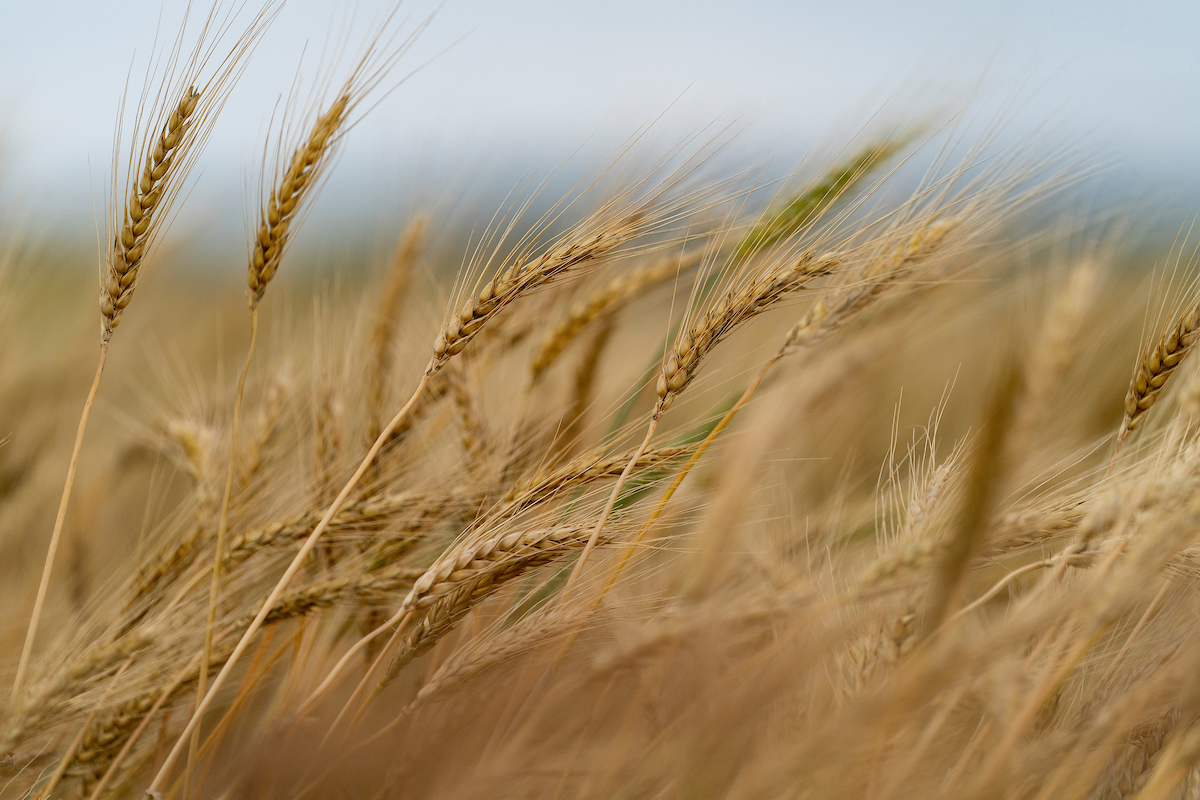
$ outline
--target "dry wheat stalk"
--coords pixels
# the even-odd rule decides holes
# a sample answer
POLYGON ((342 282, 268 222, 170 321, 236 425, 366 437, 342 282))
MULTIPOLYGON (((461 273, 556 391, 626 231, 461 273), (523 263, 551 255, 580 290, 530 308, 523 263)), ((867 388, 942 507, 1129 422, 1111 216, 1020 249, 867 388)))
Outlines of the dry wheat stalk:
POLYGON ((1023 404, 1014 435, 1014 452, 1021 454, 1028 451, 1037 432, 1047 423, 1056 393, 1061 390, 1065 373, 1078 355, 1074 352, 1077 339, 1084 326, 1085 318, 1095 298, 1098 280, 1098 270, 1094 261, 1085 258, 1072 270, 1048 307, 1033 343, 1026 367, 1027 402, 1023 404))
POLYGON ((406 228, 395 251, 387 277, 380 291, 370 338, 369 348, 372 357, 368 372, 367 406, 369 417, 368 439, 372 441, 379 435, 385 403, 385 390, 391 378, 392 364, 392 345, 396 331, 396 319, 411 284, 413 270, 419 258, 428 225, 428 217, 422 215, 414 219, 406 228))
POLYGON ((467 471, 472 475, 477 475, 482 467, 487 448, 487 435, 486 426, 480 412, 479 405, 470 376, 461 362, 448 372, 460 436, 460 440, 466 461, 467 471))
POLYGON ((243 448, 238 478, 241 489, 246 489, 261 469, 269 447, 279 431, 284 409, 291 392, 292 381, 290 369, 286 365, 278 371, 268 387, 249 440, 243 448))
POLYGON ((562 428, 562 434, 557 438, 563 443, 562 449, 569 455, 577 446, 583 430, 584 419, 588 409, 592 402, 601 359, 614 331, 615 327, 611 319, 603 320, 589 339, 577 364, 572 385, 572 398, 562 428))
MULTIPOLYGON (((135 118, 133 143, 122 196, 112 198, 113 214, 108 233, 112 243, 104 257, 100 278, 101 341, 97 367, 80 418, 43 571, 12 689, 13 703, 18 701, 37 632, 66 515, 88 419, 103 374, 111 337, 132 297, 144 261, 166 223, 168 214, 225 100, 243 62, 280 8, 277 2, 269 0, 206 78, 202 78, 218 48, 223 48, 231 19, 218 24, 219 3, 210 11, 192 51, 182 59, 184 27, 167 58, 164 73, 157 78, 163 83, 149 104, 139 103, 135 118)), ((116 194, 119 144, 115 147, 113 185, 116 194)), ((148 74, 147 94, 155 77, 148 74)))
POLYGON ((434 374, 455 355, 461 352, 488 322, 502 310, 522 295, 548 284, 574 269, 595 261, 634 236, 644 215, 642 211, 635 211, 613 222, 603 224, 591 233, 581 231, 567 238, 544 254, 531 261, 520 259, 487 282, 472 296, 464 301, 458 311, 440 331, 434 345, 434 356, 426 369, 426 375, 434 374))
POLYGON ((409 611, 429 608, 418 624, 407 637, 400 652, 389 667, 382 684, 390 682, 406 664, 432 647, 470 610, 510 581, 531 569, 555 561, 580 550, 589 540, 590 525, 567 525, 546 529, 535 529, 495 534, 473 542, 469 541, 452 548, 425 571, 404 600, 396 617, 409 611))
POLYGON ((588 615, 582 608, 564 610, 554 606, 533 612, 502 632, 488 636, 475 638, 459 649, 440 665, 439 669, 419 691, 416 698, 402 712, 408 714, 418 706, 488 670, 553 642, 572 631, 580 624, 586 624, 588 615))

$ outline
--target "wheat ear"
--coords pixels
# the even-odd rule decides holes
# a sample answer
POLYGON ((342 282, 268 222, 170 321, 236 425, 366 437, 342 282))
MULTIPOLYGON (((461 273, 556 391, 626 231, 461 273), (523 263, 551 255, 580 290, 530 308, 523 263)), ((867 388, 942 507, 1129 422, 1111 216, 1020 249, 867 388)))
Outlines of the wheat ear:
POLYGON ((1124 414, 1117 440, 1118 448, 1142 422, 1175 370, 1189 354, 1196 341, 1200 324, 1200 305, 1196 305, 1185 312, 1171 328, 1162 335, 1156 343, 1145 352, 1141 358, 1126 396, 1124 414))
POLYGON ((456 355, 460 353, 489 320, 524 294, 560 278, 572 269, 597 259, 632 236, 641 214, 635 213, 592 234, 570 238, 532 262, 518 261, 484 286, 477 298, 467 301, 439 334, 435 343, 433 356, 411 396, 379 435, 351 477, 322 517, 265 600, 261 608, 233 650, 202 701, 198 703, 191 717, 152 781, 148 791, 159 791, 200 720, 266 618, 335 516, 376 458, 379 451, 417 403, 431 379, 456 355))
MULTIPOLYGON (((230 437, 229 453, 216 537, 203 648, 197 681, 197 703, 204 697, 221 581, 221 572, 237 456, 237 448, 245 387, 257 340, 259 307, 267 287, 277 271, 294 229, 294 223, 328 163, 351 103, 350 90, 344 90, 323 114, 317 118, 307 138, 293 153, 278 185, 273 188, 265 209, 260 212, 260 222, 249 260, 247 281, 251 294, 249 298, 251 337, 237 386, 230 437)), ((192 735, 184 781, 185 798, 191 779, 199 743, 199 729, 192 735)))
POLYGON ((143 165, 138 178, 131 191, 121 232, 114 237, 103 271, 99 301, 102 318, 100 352, 97 367, 80 419, 52 535, 12 690, 13 705, 18 700, 42 613, 55 557, 60 540, 88 419, 103 372, 112 335, 132 297, 147 248, 155 238, 154 213, 160 206, 168 204, 175 175, 186 165, 179 160, 181 150, 185 156, 194 139, 188 135, 200 96, 194 87, 189 86, 171 113, 151 150, 143 156, 143 165), (172 171, 178 161, 181 166, 172 171))
POLYGON ((546 336, 531 364, 531 382, 536 384, 564 350, 590 323, 608 314, 650 289, 685 272, 699 263, 699 255, 693 254, 683 259, 668 259, 618 277, 571 308, 566 318, 546 336))
POLYGON ((902 148, 908 138, 902 138, 870 146, 860 151, 847 161, 829 171, 813 186, 793 199, 779 211, 760 222, 743 238, 738 250, 739 255, 746 256, 760 251, 797 232, 816 219, 817 215, 851 188, 856 183, 902 148))
POLYGON ((703 358, 737 327, 788 295, 801 289, 814 279, 830 274, 843 262, 843 256, 833 253, 818 256, 807 252, 790 263, 767 268, 745 283, 732 285, 710 308, 683 329, 658 379, 657 388, 658 398, 643 442, 615 484, 593 531, 565 585, 563 592, 564 600, 578 583, 588 559, 602 533, 622 488, 637 461, 649 446, 660 420, 674 398, 690 384, 703 358))

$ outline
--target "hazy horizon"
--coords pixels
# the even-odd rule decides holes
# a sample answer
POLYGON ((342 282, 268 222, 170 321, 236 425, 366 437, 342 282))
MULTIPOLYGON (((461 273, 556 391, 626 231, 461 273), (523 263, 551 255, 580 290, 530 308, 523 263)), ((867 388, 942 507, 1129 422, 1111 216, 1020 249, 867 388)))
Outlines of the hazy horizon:
MULTIPOLYGON (((804 158, 826 159, 858 131, 926 119, 940 121, 963 109, 981 126, 1000 121, 999 142, 1030 136, 1076 144, 1107 171, 1106 181, 1131 202, 1176 220, 1189 213, 1199 172, 1188 148, 1200 137, 1200 111, 1172 99, 1200 77, 1200 59, 1187 37, 1200 21, 1200 8, 1181 2, 1149 3, 1134 9, 1112 2, 968 4, 951 2, 750 3, 612 2, 600 6, 519 0, 503 3, 451 0, 440 9, 396 73, 416 71, 354 131, 309 226, 341 226, 366 212, 377 220, 469 186, 480 204, 534 174, 585 172, 642 130, 641 152, 664 152, 688 136, 731 139, 727 164, 768 164, 775 174, 785 174, 804 158)), ((0 67, 7 77, 0 100, 10 111, 0 129, 0 149, 7 163, 2 190, 31 221, 50 219, 70 236, 91 237, 95 205, 102 212, 117 110, 127 79, 137 87, 155 36, 170 40, 182 16, 183 2, 134 0, 103 4, 58 0, 0 8, 0 67)), ((326 0, 291 0, 267 34, 230 100, 202 158, 181 225, 235 233, 242 231, 243 203, 271 114, 297 74, 311 77, 327 35, 362 30, 393 6, 390 0, 363 0, 351 6, 326 0)), ((402 5, 411 30, 438 8, 423 0, 402 5)))

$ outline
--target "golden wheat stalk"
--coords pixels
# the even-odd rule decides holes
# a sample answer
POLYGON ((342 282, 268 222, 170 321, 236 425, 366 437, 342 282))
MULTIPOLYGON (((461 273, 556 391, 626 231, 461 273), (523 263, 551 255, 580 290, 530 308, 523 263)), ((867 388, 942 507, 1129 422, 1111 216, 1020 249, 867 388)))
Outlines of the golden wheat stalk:
MULTIPOLYGON (((197 702, 204 697, 209 672, 208 665, 212 644, 212 632, 216 626, 217 600, 221 593, 221 567, 224 556, 224 542, 229 525, 229 505, 233 497, 233 476, 238 463, 238 438, 241 431, 241 409, 258 335, 258 307, 268 286, 278 269, 306 200, 318 186, 319 179, 340 141, 340 133, 355 100, 352 77, 335 99, 313 123, 306 139, 295 148, 280 179, 271 189, 270 198, 259 212, 260 223, 250 254, 250 264, 247 268, 247 283, 250 288, 250 339, 242 365, 233 406, 233 422, 229 430, 229 453, 212 560, 208 615, 204 627, 204 649, 200 659, 197 686, 197 702)), ((193 734, 184 780, 185 792, 192 782, 191 777, 199 741, 199 732, 193 734)))
POLYGON ((417 404, 430 380, 475 337, 488 321, 524 295, 563 277, 573 270, 594 262, 636 234, 644 212, 637 211, 589 230, 587 226, 564 237, 559 244, 531 261, 518 260, 484 285, 477 295, 467 300, 438 334, 434 347, 434 354, 412 394, 381 433, 265 599, 258 613, 236 645, 202 701, 198 703, 188 722, 151 783, 149 791, 158 791, 208 708, 278 600, 391 435, 417 404))
POLYGON ((394 253, 386 280, 380 290, 375 319, 371 332, 369 346, 372 358, 368 375, 367 405, 369 417, 368 440, 372 441, 378 436, 385 404, 385 391, 392 373, 392 346, 397 327, 396 318, 412 283, 412 272, 419 258, 428 225, 428 216, 418 216, 407 226, 394 253))
MULTIPOLYGON (((134 294, 144 261, 167 223, 171 208, 222 107, 243 62, 280 8, 274 0, 269 0, 207 77, 203 77, 229 29, 228 20, 218 25, 219 2, 210 12, 190 53, 181 59, 186 26, 180 33, 168 58, 160 89, 148 106, 143 98, 135 116, 133 148, 125 175, 126 189, 112 200, 115 215, 110 228, 111 244, 101 267, 100 290, 101 331, 100 352, 96 371, 80 417, 49 547, 12 689, 12 702, 18 702, 41 618, 72 489, 88 418, 102 377, 112 336, 134 294)), ((117 162, 114 155, 114 192, 116 196, 117 162)), ((147 93, 154 77, 147 76, 147 93)))
POLYGON ((742 283, 734 283, 703 313, 694 318, 681 332, 659 376, 656 389, 658 398, 643 440, 612 489, 607 502, 564 587, 564 596, 568 595, 578 582, 590 555, 600 538, 620 492, 638 460, 649 447, 661 418, 676 396, 690 384, 704 358, 735 329, 817 278, 830 274, 842 264, 844 256, 833 253, 818 255, 808 252, 787 262, 773 264, 742 283))

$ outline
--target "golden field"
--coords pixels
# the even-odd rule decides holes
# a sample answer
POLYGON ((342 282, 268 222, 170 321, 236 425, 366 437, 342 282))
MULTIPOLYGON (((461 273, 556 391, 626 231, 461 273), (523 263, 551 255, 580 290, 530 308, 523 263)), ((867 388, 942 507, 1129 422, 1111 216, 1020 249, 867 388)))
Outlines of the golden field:
POLYGON ((188 243, 160 241, 172 220, 186 220, 191 171, 251 49, 271 23, 272 5, 243 30, 212 25, 169 49, 121 130, 96 283, 50 243, 29 245, 10 208, 1 210, 0 608, 0 793, 3 797, 148 797, 1181 798, 1200 794, 1200 698, 1193 696, 1200 559, 1200 368, 1188 358, 1200 331, 1200 298, 1186 226, 1174 244, 1129 246, 1129 222, 1079 216, 1065 197, 1087 183, 1087 167, 1027 144, 964 141, 953 125, 873 130, 780 181, 717 167, 712 143, 687 142, 633 168, 620 152, 558 198, 526 185, 487 218, 466 220, 428 208, 385 222, 374 260, 324 255, 325 270, 297 269, 321 244, 290 246, 360 118, 389 87, 410 41, 388 26, 273 118, 253 195, 244 274, 180 269, 188 243))

